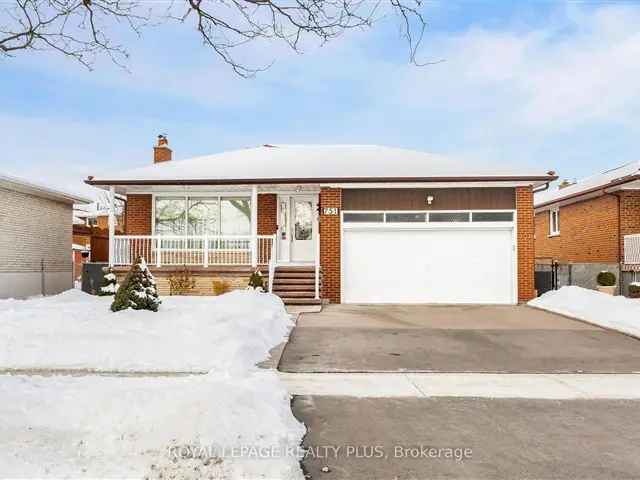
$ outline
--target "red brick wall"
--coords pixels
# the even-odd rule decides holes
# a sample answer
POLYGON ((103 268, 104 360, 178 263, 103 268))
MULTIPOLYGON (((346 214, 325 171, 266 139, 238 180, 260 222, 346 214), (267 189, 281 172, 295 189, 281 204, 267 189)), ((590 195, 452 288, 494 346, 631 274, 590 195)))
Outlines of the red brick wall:
POLYGON ((320 219, 319 223, 320 235, 320 262, 323 274, 322 297, 328 299, 333 303, 341 303, 341 298, 340 293, 341 287, 340 283, 341 253, 340 247, 341 239, 341 233, 340 212, 342 205, 342 190, 338 188, 322 188, 320 194, 319 200, 320 208, 320 219), (334 207, 338 209, 338 215, 323 215, 323 209, 334 207))
POLYGON ((125 212, 126 230, 126 234, 131 235, 150 235, 152 227, 152 195, 128 195, 125 212))
MULTIPOLYGON (((610 263, 615 263, 619 261, 618 216, 618 198, 614 195, 606 195, 596 198, 560 207, 560 235, 549 237, 549 211, 543 211, 536 214, 535 219, 535 257, 551 257, 561 262, 610 263)), ((630 212, 628 221, 633 222, 630 212)), ((636 219, 640 210, 636 209, 636 219)))
POLYGON ((517 227, 517 243, 518 247, 517 256, 517 280, 518 302, 525 302, 534 298, 534 259, 535 255, 534 234, 534 224, 533 195, 531 187, 516 187, 516 193, 517 227))
POLYGON ((258 197, 257 220, 258 224, 258 235, 272 235, 276 233, 277 227, 277 194, 259 194, 258 197))
POLYGON ((623 191, 618 193, 620 200, 620 240, 619 238, 621 260, 624 260, 624 235, 635 234, 640 233, 640 191, 623 191))

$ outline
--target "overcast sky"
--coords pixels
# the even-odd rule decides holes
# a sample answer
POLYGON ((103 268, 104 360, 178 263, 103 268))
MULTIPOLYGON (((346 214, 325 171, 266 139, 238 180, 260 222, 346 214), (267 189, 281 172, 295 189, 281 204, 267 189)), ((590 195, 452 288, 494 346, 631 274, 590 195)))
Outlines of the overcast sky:
POLYGON ((608 2, 598 3, 445 1, 428 3, 424 9, 429 25, 418 60, 444 62, 424 67, 408 65, 405 41, 399 36, 398 23, 391 15, 370 31, 352 31, 320 49, 310 45, 301 56, 277 46, 260 44, 243 54, 256 64, 274 61, 273 67, 249 80, 239 78, 198 42, 197 36, 187 26, 160 27, 130 42, 130 74, 109 63, 100 63, 92 73, 74 63, 47 53, 30 54, 11 59, 0 59, 0 129, 3 137, 0 152, 0 172, 31 178, 71 190, 83 191, 82 180, 88 175, 150 164, 156 134, 167 133, 176 159, 269 143, 338 143, 381 144, 441 153, 470 164, 517 165, 557 171, 563 178, 578 178, 638 159, 640 111, 640 4, 608 2))

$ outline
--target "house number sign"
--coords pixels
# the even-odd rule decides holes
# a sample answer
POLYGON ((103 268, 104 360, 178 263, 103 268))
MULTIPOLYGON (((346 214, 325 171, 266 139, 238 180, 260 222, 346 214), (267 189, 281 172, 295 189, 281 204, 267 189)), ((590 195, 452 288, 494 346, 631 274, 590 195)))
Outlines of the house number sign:
POLYGON ((336 207, 326 207, 328 208, 323 208, 323 215, 332 216, 338 215, 338 208, 336 207))

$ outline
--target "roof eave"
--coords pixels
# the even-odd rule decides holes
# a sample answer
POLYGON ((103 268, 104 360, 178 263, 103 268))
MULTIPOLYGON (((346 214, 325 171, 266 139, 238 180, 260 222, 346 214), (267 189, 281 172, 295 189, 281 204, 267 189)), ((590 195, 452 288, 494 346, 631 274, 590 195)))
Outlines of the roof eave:
POLYGON ((302 178, 234 179, 205 179, 137 180, 113 179, 109 180, 87 179, 85 183, 93 186, 126 185, 137 185, 141 186, 150 185, 249 185, 272 184, 299 184, 352 183, 419 183, 442 182, 518 182, 545 183, 557 180, 557 176, 546 175, 542 176, 495 176, 488 176, 408 177, 334 177, 302 178))
POLYGON ((640 174, 634 174, 629 176, 585 190, 557 198, 537 204, 534 203, 534 209, 543 208, 552 205, 570 200, 573 200, 573 203, 580 201, 580 197, 589 195, 602 190, 603 192, 608 189, 626 184, 634 181, 640 179, 640 174))

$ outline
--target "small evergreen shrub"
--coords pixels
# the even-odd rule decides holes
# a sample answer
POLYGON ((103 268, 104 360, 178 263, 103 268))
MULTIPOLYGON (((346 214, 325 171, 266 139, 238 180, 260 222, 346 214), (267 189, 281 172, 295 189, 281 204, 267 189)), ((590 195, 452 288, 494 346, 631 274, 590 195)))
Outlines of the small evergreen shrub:
POLYGON ((183 270, 177 274, 172 276, 168 279, 170 287, 170 295, 184 295, 189 293, 195 288, 196 282, 187 267, 185 266, 183 270))
POLYGON ((264 283, 264 278, 259 270, 255 270, 251 275, 249 279, 247 289, 252 290, 256 290, 261 292, 265 292, 264 283))
POLYGON ((607 271, 601 271, 597 276, 597 281, 598 285, 603 286, 615 286, 616 284, 616 277, 614 273, 607 271))
POLYGON ((629 285, 628 293, 630 298, 640 298, 640 283, 636 282, 634 282, 629 285))
POLYGON ((230 291, 231 287, 229 283, 225 280, 214 280, 213 283, 213 291, 215 296, 221 295, 230 291))
POLYGON ((156 312, 161 302, 158 296, 155 279, 149 270, 143 257, 138 256, 127 275, 123 283, 117 291, 113 302, 110 309, 115 312, 129 308, 136 310, 148 310, 156 312))
POLYGON ((103 279, 100 287, 98 291, 98 296, 114 296, 120 286, 117 283, 117 278, 115 273, 112 267, 102 267, 103 275, 103 279))

